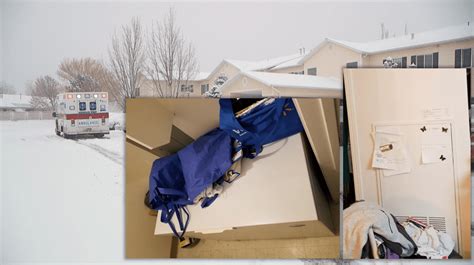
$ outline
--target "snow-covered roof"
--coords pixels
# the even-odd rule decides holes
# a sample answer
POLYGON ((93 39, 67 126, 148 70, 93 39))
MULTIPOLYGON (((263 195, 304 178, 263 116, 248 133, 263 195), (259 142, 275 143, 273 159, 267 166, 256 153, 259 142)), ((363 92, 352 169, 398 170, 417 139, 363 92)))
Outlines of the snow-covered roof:
POLYGON ((312 56, 323 46, 328 43, 333 43, 350 49, 356 52, 366 54, 373 54, 410 48, 414 48, 446 43, 456 41, 474 39, 474 31, 473 26, 468 23, 464 23, 466 24, 445 27, 433 30, 394 37, 385 39, 366 42, 357 42, 338 40, 331 38, 326 38, 321 44, 316 47, 299 62, 302 63, 312 56))
POLYGON ((301 55, 297 57, 285 62, 278 65, 271 69, 274 70, 283 69, 298 66, 302 66, 301 59, 305 57, 305 55, 301 55))
MULTIPOLYGON (((273 69, 283 64, 290 64, 288 65, 294 64, 294 60, 299 60, 304 56, 300 54, 290 54, 292 55, 283 56, 272 58, 256 61, 250 61, 230 59, 224 59, 218 66, 214 68, 213 72, 207 76, 211 76, 217 72, 223 64, 228 64, 232 65, 241 71, 261 71, 273 69)), ((285 68, 290 66, 286 66, 285 68)))
POLYGON ((3 109, 28 109, 32 108, 30 102, 32 98, 33 97, 25 95, 7 94, 0 94, 0 108, 3 109))
POLYGON ((207 77, 208 77, 210 73, 208 72, 199 72, 194 76, 195 77, 191 79, 194 81, 199 81, 207 79, 207 77))
POLYGON ((271 58, 258 61, 245 61, 229 59, 224 60, 235 66, 242 71, 259 71, 271 69, 289 61, 296 59, 294 58, 299 58, 303 55, 297 54, 293 54, 291 55, 283 56, 279 57, 271 58))
POLYGON ((303 75, 276 73, 250 71, 240 72, 237 76, 226 82, 219 90, 225 97, 228 91, 231 94, 237 94, 245 95, 247 91, 249 94, 266 97, 309 97, 332 98, 342 98, 342 81, 336 78, 307 75, 303 75), (249 79, 256 82, 250 84, 249 79))

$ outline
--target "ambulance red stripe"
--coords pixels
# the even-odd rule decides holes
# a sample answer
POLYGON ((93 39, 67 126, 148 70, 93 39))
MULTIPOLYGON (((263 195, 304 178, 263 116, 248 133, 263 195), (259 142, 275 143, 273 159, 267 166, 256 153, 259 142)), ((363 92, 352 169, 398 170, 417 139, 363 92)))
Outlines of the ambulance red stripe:
POLYGON ((92 113, 88 114, 65 114, 65 118, 68 120, 88 119, 96 119, 109 118, 109 113, 92 113))

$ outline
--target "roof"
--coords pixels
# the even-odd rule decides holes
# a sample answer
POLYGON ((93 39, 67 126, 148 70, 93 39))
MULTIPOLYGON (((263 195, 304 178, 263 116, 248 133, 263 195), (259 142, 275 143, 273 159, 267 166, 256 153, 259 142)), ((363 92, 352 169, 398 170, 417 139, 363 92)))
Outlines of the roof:
POLYGON ((301 60, 301 59, 305 57, 305 55, 299 55, 299 56, 290 60, 280 64, 273 68, 271 69, 274 70, 283 69, 292 67, 301 66, 302 65, 301 60))
POLYGON ((199 72, 194 76, 195 77, 190 79, 194 81, 199 81, 207 79, 207 77, 211 74, 208 72, 199 72))
POLYGON ((333 43, 347 48, 359 53, 368 54, 373 54, 410 48, 414 48, 445 43, 449 42, 474 39, 474 31, 473 26, 468 23, 445 27, 433 30, 409 34, 385 39, 366 42, 354 42, 341 40, 337 40, 332 38, 326 38, 321 44, 316 47, 302 59, 299 63, 302 63, 311 57, 321 48, 328 43, 333 43))
POLYGON ((5 109, 27 109, 32 108, 30 102, 32 98, 31 96, 24 95, 18 94, 20 95, 12 94, 0 94, 0 108, 5 109))
MULTIPOLYGON (((232 86, 242 86, 241 91, 250 91, 248 87, 245 87, 247 83, 244 79, 247 78, 254 80, 262 86, 256 89, 262 89, 261 96, 266 97, 287 97, 291 96, 298 97, 309 97, 332 98, 342 98, 342 84, 341 80, 335 78, 307 75, 288 74, 250 71, 242 72, 224 84, 220 89, 221 93, 232 86), (265 92, 262 87, 271 89, 270 93, 265 92), (243 82, 238 82, 239 79, 243 82)), ((252 87, 252 91, 256 92, 252 87)))
POLYGON ((261 71, 265 70, 274 69, 279 66, 285 64, 290 65, 283 68, 289 67, 296 61, 294 60, 298 61, 304 56, 300 54, 293 54, 289 55, 272 58, 256 61, 248 61, 242 60, 226 59, 222 60, 218 66, 214 68, 213 72, 208 75, 208 77, 216 73, 220 67, 224 64, 228 63, 228 64, 232 65, 241 71, 261 71))
POLYGON ((302 57, 302 55, 298 54, 293 54, 291 55, 283 56, 279 57, 271 58, 258 61, 245 61, 228 59, 224 60, 235 66, 239 69, 243 71, 259 71, 271 69, 289 61, 302 57))

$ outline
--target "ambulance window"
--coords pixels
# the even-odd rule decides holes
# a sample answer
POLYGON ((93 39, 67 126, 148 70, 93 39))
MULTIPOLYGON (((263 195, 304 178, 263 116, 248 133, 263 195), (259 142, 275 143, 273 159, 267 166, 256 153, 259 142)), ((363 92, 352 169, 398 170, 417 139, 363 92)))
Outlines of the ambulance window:
POLYGON ((96 110, 96 102, 90 102, 89 110, 90 108, 91 112, 92 110, 96 110))
POLYGON ((86 109, 86 103, 84 102, 79 102, 79 110, 81 111, 85 111, 86 109))
POLYGON ((106 106, 104 105, 100 105, 100 111, 106 111, 106 106))

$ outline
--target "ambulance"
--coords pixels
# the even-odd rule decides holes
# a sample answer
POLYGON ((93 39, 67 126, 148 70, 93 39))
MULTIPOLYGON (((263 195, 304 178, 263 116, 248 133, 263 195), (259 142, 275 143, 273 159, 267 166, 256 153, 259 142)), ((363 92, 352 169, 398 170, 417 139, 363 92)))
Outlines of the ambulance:
POLYGON ((57 95, 57 105, 53 115, 55 119, 55 131, 58 136, 62 136, 65 138, 73 138, 82 135, 92 135, 100 138, 109 133, 108 93, 104 92, 76 92, 74 93, 62 93, 57 95))

